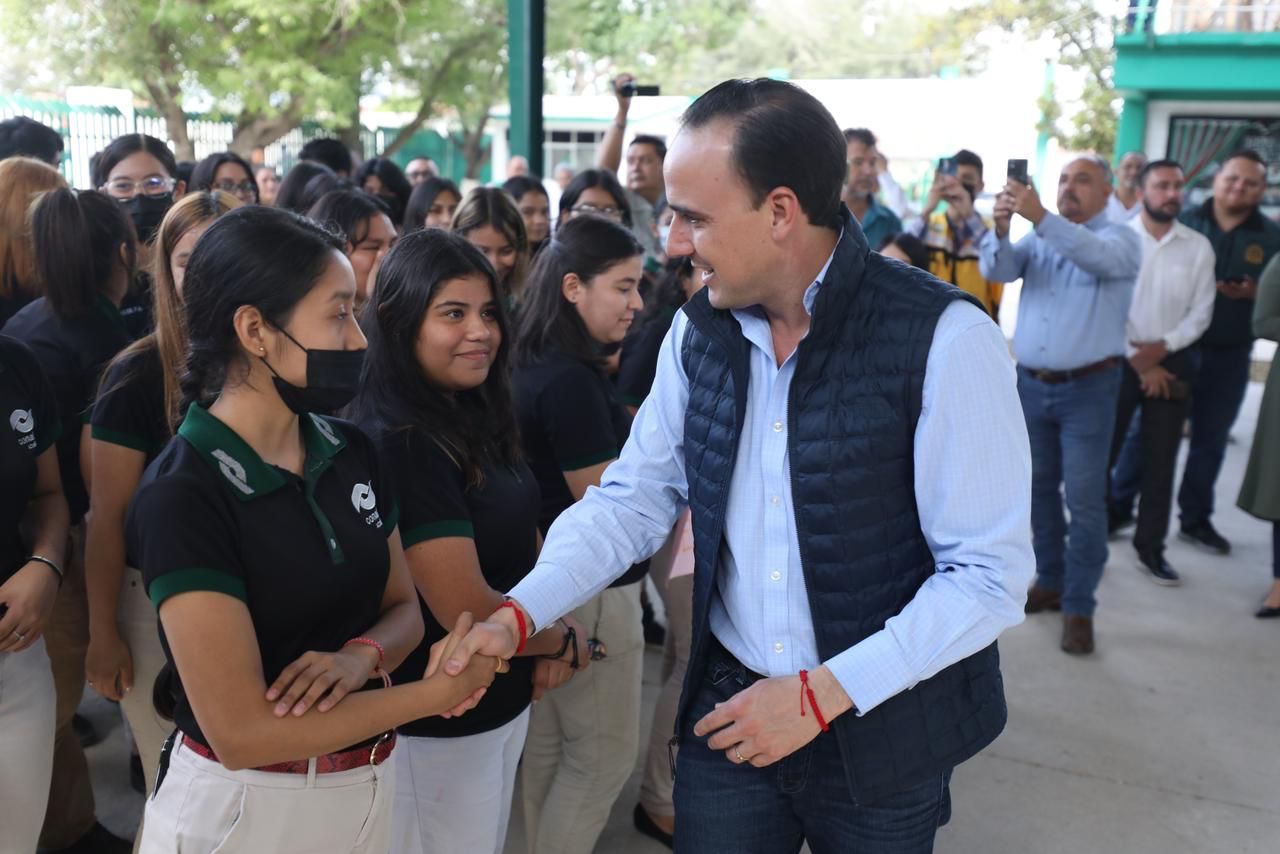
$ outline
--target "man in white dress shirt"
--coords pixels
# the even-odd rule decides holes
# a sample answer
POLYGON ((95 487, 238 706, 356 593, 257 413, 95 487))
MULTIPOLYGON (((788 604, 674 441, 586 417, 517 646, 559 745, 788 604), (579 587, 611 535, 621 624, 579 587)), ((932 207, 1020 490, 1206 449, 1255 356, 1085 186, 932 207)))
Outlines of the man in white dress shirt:
MULTIPOLYGON (((1143 241, 1142 263, 1127 323, 1128 357, 1119 394, 1111 461, 1114 465, 1135 412, 1141 411, 1142 484, 1134 542, 1140 566, 1157 584, 1177 586, 1180 577, 1164 558, 1164 544, 1170 517, 1174 471, 1184 423, 1190 407, 1190 385, 1195 369, 1192 346, 1210 325, 1216 293, 1215 254, 1208 238, 1176 220, 1183 206, 1184 172, 1179 162, 1161 159, 1144 166, 1139 179, 1141 214, 1129 223, 1143 241)), ((1113 529, 1132 512, 1112 502, 1109 510, 1113 529)))

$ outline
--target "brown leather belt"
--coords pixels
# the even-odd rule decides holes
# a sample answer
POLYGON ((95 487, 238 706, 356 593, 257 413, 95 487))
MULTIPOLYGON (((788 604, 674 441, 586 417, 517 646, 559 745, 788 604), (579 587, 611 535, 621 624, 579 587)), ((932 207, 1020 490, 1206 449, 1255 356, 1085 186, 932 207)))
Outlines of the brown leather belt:
MULTIPOLYGON (((393 732, 385 735, 369 748, 362 747, 316 757, 316 774, 333 773, 369 766, 379 765, 389 757, 395 744, 396 736, 393 732)), ((309 773, 309 760, 304 759, 273 764, 252 769, 258 771, 273 773, 304 774, 309 773)), ((219 762, 218 758, 210 748, 183 734, 183 745, 198 755, 215 762, 219 762)))
POLYGON ((1122 357, 1114 356, 1079 368, 1063 371, 1041 370, 1022 367, 1022 370, 1038 381, 1048 384, 1060 384, 1072 381, 1102 372, 1122 363, 1122 357))

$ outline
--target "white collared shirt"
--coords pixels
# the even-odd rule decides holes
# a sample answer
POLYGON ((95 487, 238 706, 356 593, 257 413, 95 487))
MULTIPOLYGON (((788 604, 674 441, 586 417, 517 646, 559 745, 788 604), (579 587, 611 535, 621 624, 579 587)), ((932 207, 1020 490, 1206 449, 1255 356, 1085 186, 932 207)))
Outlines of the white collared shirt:
POLYGON ((1142 209, 1142 203, 1138 201, 1131 207, 1126 207, 1114 192, 1107 198, 1106 213, 1111 221, 1122 224, 1137 220, 1142 209))
POLYGON ((1127 352, 1130 356, 1137 351, 1132 342, 1151 342, 1163 340, 1171 353, 1181 350, 1198 340, 1210 324, 1216 295, 1215 252, 1206 236, 1175 220, 1171 229, 1159 241, 1149 233, 1141 217, 1136 217, 1128 225, 1137 232, 1142 243, 1142 262, 1126 326, 1127 352))

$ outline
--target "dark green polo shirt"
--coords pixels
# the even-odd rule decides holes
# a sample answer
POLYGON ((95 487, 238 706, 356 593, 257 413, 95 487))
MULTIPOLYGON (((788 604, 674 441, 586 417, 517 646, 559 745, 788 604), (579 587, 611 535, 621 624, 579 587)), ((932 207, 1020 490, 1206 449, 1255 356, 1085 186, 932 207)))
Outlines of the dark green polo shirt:
MULTIPOLYGON (((1216 254, 1215 275, 1218 281, 1247 276, 1260 281, 1262 271, 1273 256, 1280 252, 1280 226, 1266 218, 1257 209, 1240 225, 1228 232, 1221 229, 1213 215, 1213 200, 1211 196, 1201 205, 1184 212, 1179 220, 1208 238, 1216 254)), ((1253 300, 1230 300, 1219 293, 1216 297, 1211 324, 1198 343, 1202 346, 1222 349, 1248 346, 1253 342, 1252 325, 1253 300)))
MULTIPOLYGON (((176 436, 147 468, 125 521, 128 561, 142 571, 148 594, 158 609, 171 596, 191 591, 211 591, 243 601, 251 616, 261 654, 264 679, 270 685, 286 666, 308 651, 336 651, 352 638, 363 635, 379 618, 391 563, 386 539, 398 525, 394 485, 383 476, 373 444, 352 424, 314 415, 299 418, 307 452, 303 478, 264 462, 236 433, 202 407, 191 406, 176 436)), ((174 721, 183 732, 207 744, 185 696, 180 690, 174 721)), ((173 662, 163 630, 160 636, 168 659, 173 662)))
POLYGON ((37 457, 56 442, 61 432, 55 393, 32 351, 18 340, 0 335, 0 413, 9 427, 0 427, 0 509, 0 585, 8 580, 26 561, 30 554, 20 532, 20 526, 27 511, 37 480, 37 457))

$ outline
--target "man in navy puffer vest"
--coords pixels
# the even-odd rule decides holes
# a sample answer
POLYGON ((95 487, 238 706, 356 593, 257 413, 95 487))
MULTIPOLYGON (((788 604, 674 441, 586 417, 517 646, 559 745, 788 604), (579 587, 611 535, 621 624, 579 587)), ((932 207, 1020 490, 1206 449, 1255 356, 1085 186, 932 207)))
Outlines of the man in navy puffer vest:
POLYGON ((446 667, 453 673, 472 651, 510 656, 523 634, 548 626, 663 542, 686 502, 692 510, 695 556, 692 652, 677 726, 675 850, 692 854, 796 851, 805 839, 814 851, 927 852, 948 815, 951 770, 997 738, 1007 716, 995 640, 1019 621, 1034 562, 1030 537, 1030 457, 1012 366, 1002 334, 971 297, 927 274, 870 252, 857 223, 839 201, 846 147, 839 128, 821 104, 798 87, 772 80, 734 80, 716 87, 691 105, 665 162, 668 199, 675 213, 668 254, 690 257, 706 287, 679 313, 660 354, 656 381, 619 459, 588 494, 554 523, 535 571, 510 592, 511 601, 470 633, 446 667))

